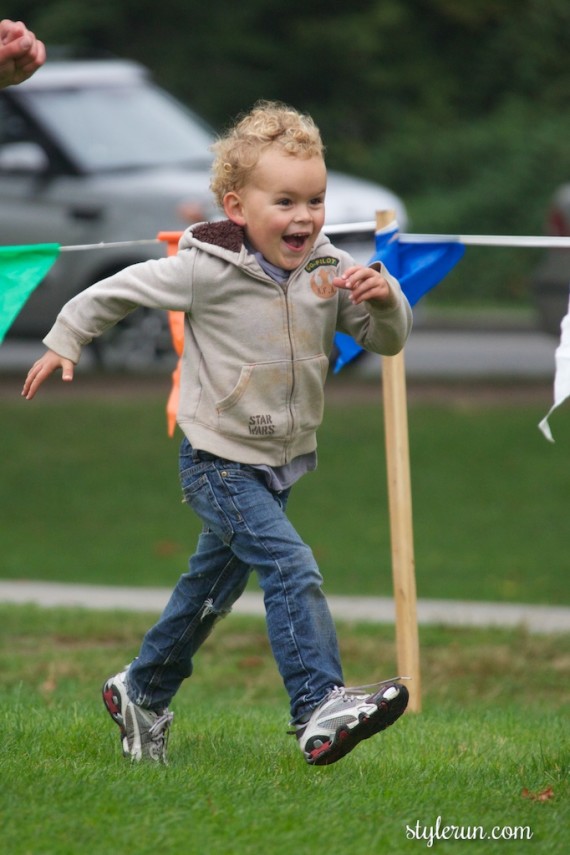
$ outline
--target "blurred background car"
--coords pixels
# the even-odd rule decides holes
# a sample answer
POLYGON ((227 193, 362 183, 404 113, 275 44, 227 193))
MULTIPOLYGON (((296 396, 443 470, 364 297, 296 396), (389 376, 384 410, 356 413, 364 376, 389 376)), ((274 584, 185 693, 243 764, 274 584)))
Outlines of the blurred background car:
MULTIPOLYGON (((560 336, 561 322, 568 311, 570 283, 570 249, 548 249, 543 255, 532 276, 532 292, 537 311, 540 328, 551 335, 560 336)), ((570 237, 570 183, 559 187, 553 196, 547 216, 546 230, 549 235, 570 237)))
MULTIPOLYGON (((181 231, 193 222, 220 217, 209 189, 211 155, 209 148, 215 133, 201 118, 154 83, 149 71, 139 64, 123 60, 51 60, 26 83, 0 91, 0 232, 2 245, 58 243, 62 246, 126 242, 127 245, 61 253, 53 268, 32 295, 10 329, 10 337, 42 338, 51 326, 61 306, 77 292, 132 263, 166 254, 165 243, 152 243, 159 231, 181 231)), ((100 363, 107 368, 145 368, 173 358, 165 313, 139 309, 93 344, 100 363)), ((327 224, 371 222, 377 209, 395 209, 401 228, 407 224, 406 208, 400 199, 381 185, 330 171, 327 194, 327 224)), ((373 248, 369 231, 334 237, 361 262, 369 259, 373 248)))

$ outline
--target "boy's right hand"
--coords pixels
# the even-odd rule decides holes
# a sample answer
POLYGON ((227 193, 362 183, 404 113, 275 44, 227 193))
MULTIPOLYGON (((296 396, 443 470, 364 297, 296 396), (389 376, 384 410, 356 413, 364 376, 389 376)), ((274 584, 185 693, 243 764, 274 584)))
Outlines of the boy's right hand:
POLYGON ((70 360, 65 358, 50 350, 48 350, 43 356, 34 363, 27 375, 21 394, 28 400, 32 399, 43 382, 58 368, 62 368, 62 379, 67 382, 73 381, 74 372, 74 363, 70 360))

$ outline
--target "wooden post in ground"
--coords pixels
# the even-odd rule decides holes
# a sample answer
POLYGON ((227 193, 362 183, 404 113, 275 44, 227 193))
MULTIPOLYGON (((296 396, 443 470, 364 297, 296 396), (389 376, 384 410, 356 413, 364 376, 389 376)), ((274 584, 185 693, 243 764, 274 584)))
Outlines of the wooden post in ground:
MULTIPOLYGON (((409 710, 415 712, 421 711, 421 687, 413 531, 413 527, 409 449, 405 366, 404 351, 396 355, 382 357, 382 378, 386 455, 393 583, 396 618, 396 638, 398 670, 400 675, 412 678, 408 688, 410 693, 409 710)), ((376 226, 379 230, 395 219, 394 212, 382 211, 376 214, 376 226)))

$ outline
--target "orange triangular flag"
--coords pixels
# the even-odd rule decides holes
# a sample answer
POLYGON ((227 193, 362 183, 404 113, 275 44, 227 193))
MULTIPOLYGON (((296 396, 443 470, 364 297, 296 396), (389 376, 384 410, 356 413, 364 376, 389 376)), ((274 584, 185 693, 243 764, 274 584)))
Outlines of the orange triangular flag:
MULTIPOLYGON (((168 436, 172 437, 175 431, 179 400, 181 365, 181 359, 184 343, 184 312, 168 312, 169 323, 174 350, 179 357, 177 365, 172 375, 172 385, 166 408, 168 436)), ((184 232, 160 232, 157 236, 159 240, 165 241, 167 245, 167 255, 171 256, 177 254, 179 240, 184 232)))

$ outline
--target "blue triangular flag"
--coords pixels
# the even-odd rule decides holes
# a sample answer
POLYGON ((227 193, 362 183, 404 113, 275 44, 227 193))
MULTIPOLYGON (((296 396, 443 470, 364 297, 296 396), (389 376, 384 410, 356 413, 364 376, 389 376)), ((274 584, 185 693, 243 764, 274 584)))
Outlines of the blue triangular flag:
MULTIPOLYGON (((460 241, 447 241, 428 243, 400 243, 399 238, 399 229, 395 221, 375 234, 375 251, 369 262, 380 261, 399 282, 411 306, 415 305, 421 297, 439 283, 464 255, 465 247, 460 241)), ((349 335, 338 333, 334 336, 337 353, 333 371, 337 373, 364 350, 349 335)))

